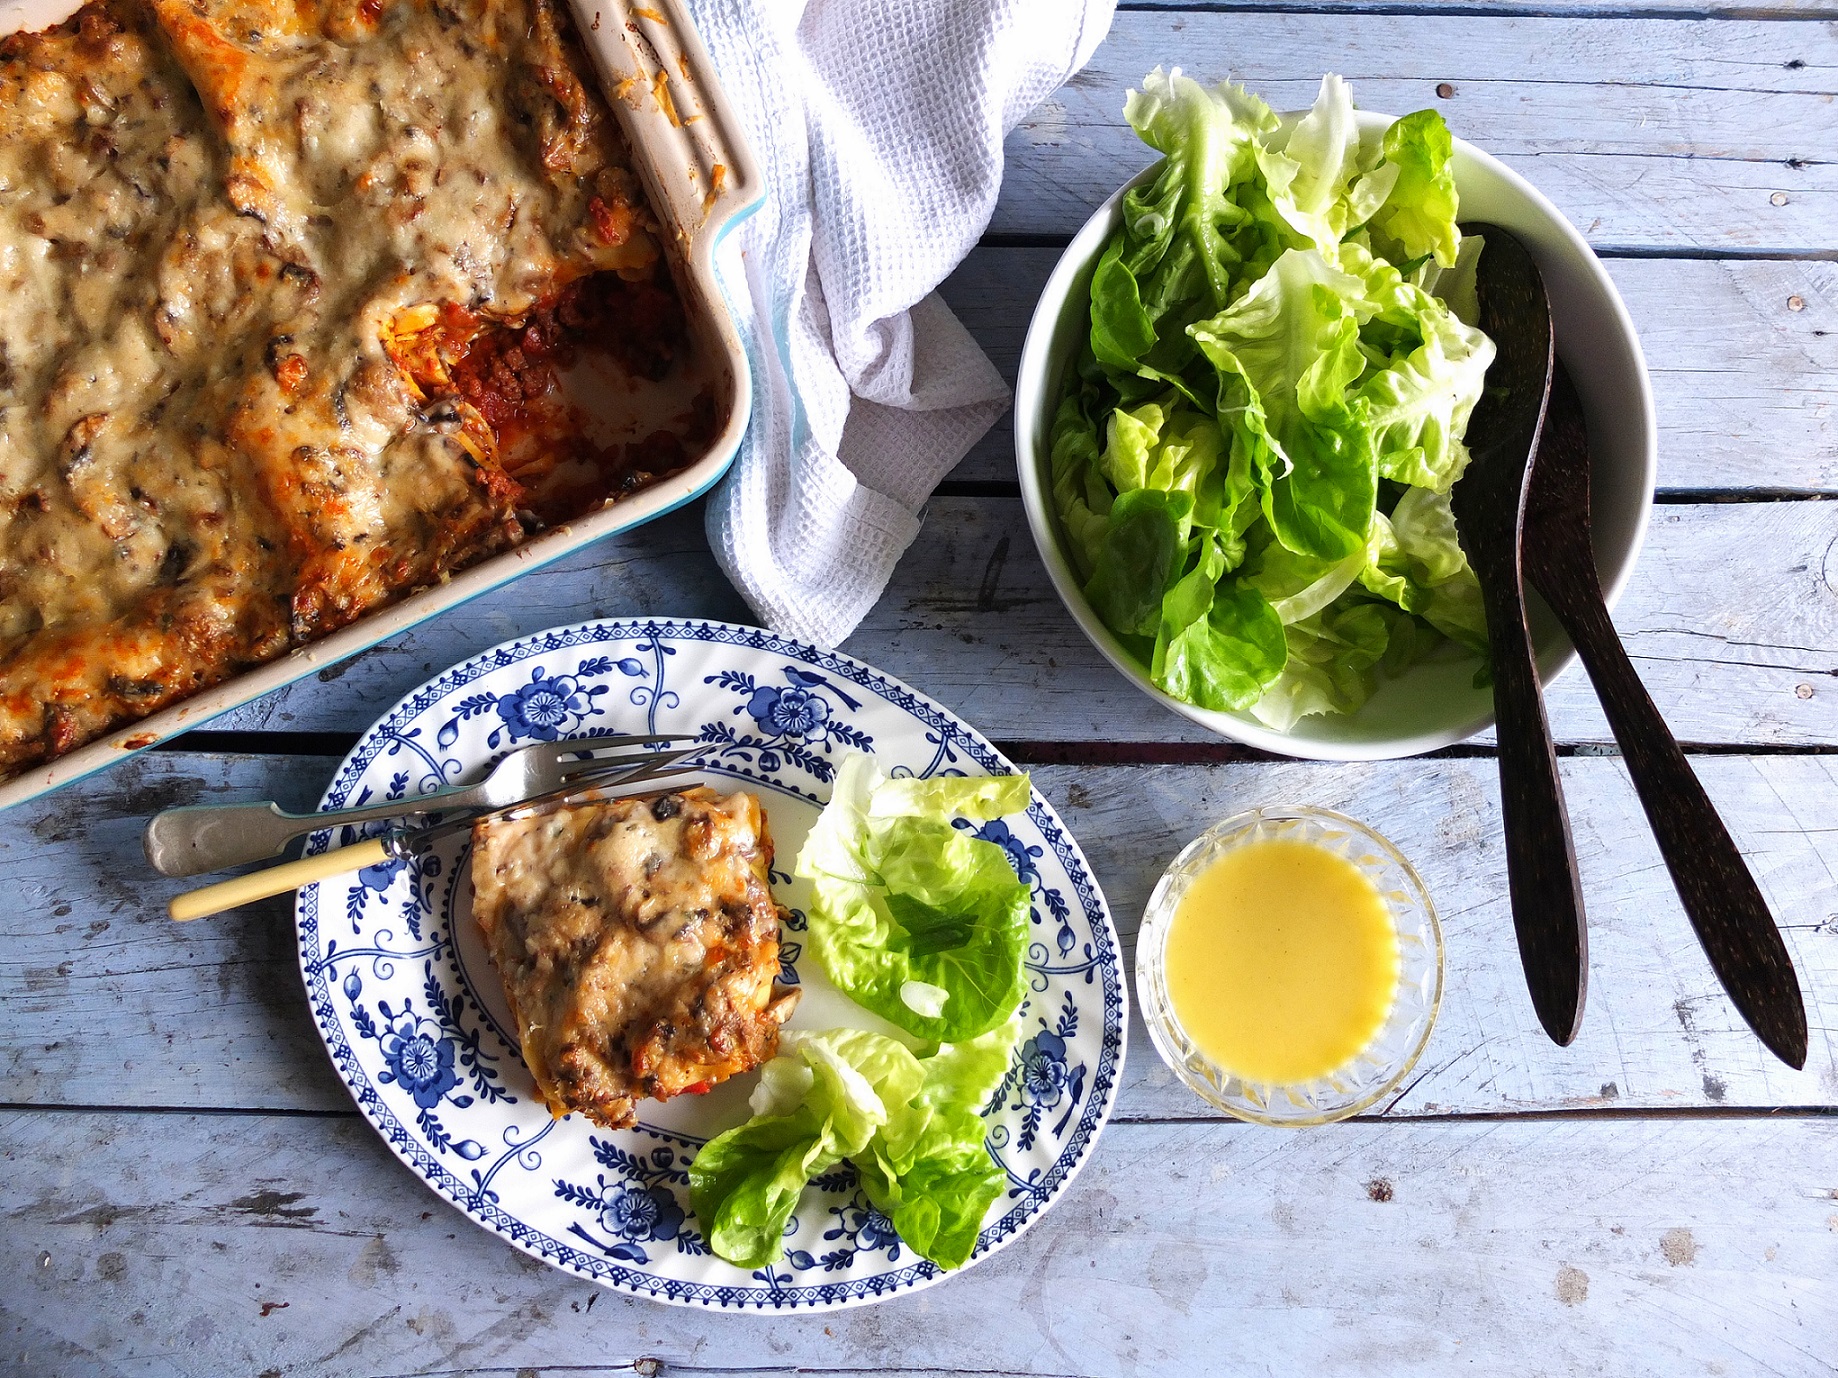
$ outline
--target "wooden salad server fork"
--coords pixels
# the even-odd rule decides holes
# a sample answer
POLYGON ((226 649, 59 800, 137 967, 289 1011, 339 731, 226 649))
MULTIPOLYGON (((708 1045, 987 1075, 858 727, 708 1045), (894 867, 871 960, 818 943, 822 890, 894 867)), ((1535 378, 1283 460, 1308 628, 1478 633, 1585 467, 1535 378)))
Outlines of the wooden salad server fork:
POLYGON ((1493 225, 1474 224, 1463 230, 1485 236, 1477 283, 1481 326, 1498 350, 1468 428, 1473 460, 1450 494, 1461 543, 1481 586, 1491 650, 1505 847, 1513 919, 1532 1002, 1545 1030, 1558 1045, 1569 1045, 1580 1024, 1588 975, 1584 907, 1570 830, 1526 618, 1522 582, 1522 535, 1527 489, 1548 398, 1554 355, 1549 303, 1537 267, 1520 241, 1493 225))
POLYGON ((1525 528, 1524 575, 1551 608, 1575 646, 1598 695, 1682 903, 1712 967, 1738 1011, 1771 1052, 1796 1069, 1804 1067, 1809 1032, 1801 991, 1790 957, 1757 884, 1704 789, 1643 686, 1609 617, 1595 562, 1590 527, 1590 457, 1586 421, 1576 392, 1560 363, 1556 371, 1544 429, 1533 466, 1525 528))

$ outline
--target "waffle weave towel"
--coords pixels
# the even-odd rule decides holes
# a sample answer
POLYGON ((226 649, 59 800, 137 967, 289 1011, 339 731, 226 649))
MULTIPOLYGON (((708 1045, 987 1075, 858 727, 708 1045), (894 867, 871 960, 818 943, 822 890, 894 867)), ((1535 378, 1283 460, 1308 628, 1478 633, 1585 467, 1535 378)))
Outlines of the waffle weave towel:
POLYGON ((717 262, 753 367, 753 420, 732 470, 707 506, 708 537, 722 567, 762 620, 773 629, 831 647, 849 634, 877 600, 897 560, 919 532, 923 505, 938 482, 1005 411, 1008 388, 934 290, 978 241, 994 209, 1003 169, 1002 138, 1085 61, 1110 25, 1110 0, 692 0, 689 5, 764 172, 769 198, 722 246, 717 262))

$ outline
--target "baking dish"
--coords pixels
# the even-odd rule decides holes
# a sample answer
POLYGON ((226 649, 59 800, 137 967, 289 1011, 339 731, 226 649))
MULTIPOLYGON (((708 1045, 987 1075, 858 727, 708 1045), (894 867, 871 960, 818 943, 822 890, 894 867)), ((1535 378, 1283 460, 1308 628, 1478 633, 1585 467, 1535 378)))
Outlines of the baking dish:
MULTIPOLYGON (((9 807, 78 779, 369 647, 604 537, 655 519, 705 493, 731 464, 749 420, 751 379, 747 356, 717 281, 713 253, 722 236, 763 200, 763 183, 700 40, 679 0, 568 0, 575 24, 628 141, 661 225, 693 342, 697 379, 710 391, 718 420, 713 441, 689 466, 621 501, 567 521, 310 643, 69 753, 0 782, 0 808, 9 807)), ((80 7, 71 0, 13 0, 0 4, 0 35, 56 25, 80 7)))

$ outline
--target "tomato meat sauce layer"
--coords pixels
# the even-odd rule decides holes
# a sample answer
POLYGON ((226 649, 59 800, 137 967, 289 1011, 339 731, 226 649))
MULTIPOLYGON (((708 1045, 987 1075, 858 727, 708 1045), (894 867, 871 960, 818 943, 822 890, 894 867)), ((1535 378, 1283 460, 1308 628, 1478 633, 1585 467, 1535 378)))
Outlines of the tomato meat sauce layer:
POLYGON ((642 434, 598 443, 594 419, 570 397, 564 378, 599 361, 631 379, 661 381, 679 366, 688 346, 681 306, 667 280, 633 281, 614 273, 599 273, 571 283, 516 324, 494 323, 456 305, 444 305, 427 341, 413 340, 398 359, 435 404, 447 403, 490 446, 497 465, 516 483, 519 508, 546 525, 568 520, 605 501, 634 493, 658 478, 682 468, 712 440, 717 421, 713 399, 706 389, 697 392, 689 405, 642 434))

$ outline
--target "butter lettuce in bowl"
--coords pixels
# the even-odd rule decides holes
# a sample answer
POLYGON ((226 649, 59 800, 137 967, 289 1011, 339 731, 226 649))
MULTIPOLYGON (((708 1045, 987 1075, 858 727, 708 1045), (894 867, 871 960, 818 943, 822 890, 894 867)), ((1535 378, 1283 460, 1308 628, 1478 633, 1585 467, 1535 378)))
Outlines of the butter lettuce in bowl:
MULTIPOLYGON (((1088 635, 1127 676, 1163 702, 1231 738, 1294 755, 1352 759, 1408 754, 1460 740, 1492 720, 1480 590, 1461 550, 1447 496, 1470 459, 1463 437, 1495 350, 1475 323, 1475 269, 1485 244, 1460 232, 1459 215, 1502 222, 1530 244, 1551 286, 1560 347, 1586 386, 1601 475, 1597 519, 1603 582, 1618 591, 1638 545, 1653 482, 1653 416, 1638 344, 1599 262, 1550 205, 1504 167, 1456 140, 1432 109, 1394 119, 1357 112, 1347 83, 1328 75, 1311 111, 1282 118, 1250 92, 1157 70, 1125 102, 1125 118, 1161 159, 1111 199, 1076 237, 1047 285, 1023 354, 1016 403, 1017 449, 1030 524, 1060 593, 1088 635)), ((1570 651, 1553 626, 1533 627, 1547 677, 1566 663, 1570 651)))

